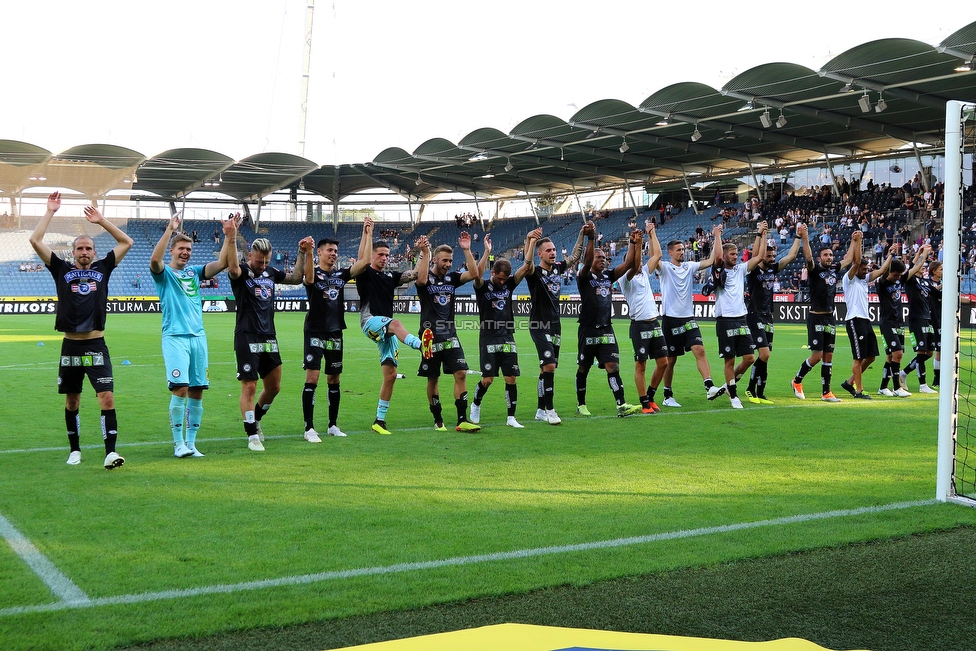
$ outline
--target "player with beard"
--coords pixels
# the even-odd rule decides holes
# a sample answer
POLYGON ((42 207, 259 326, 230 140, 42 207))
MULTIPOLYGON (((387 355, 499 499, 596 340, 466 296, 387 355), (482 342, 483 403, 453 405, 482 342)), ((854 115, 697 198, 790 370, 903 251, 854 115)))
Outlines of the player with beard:
POLYGON ((722 225, 716 225, 713 229, 713 244, 710 257, 700 262, 685 261, 685 246, 682 240, 672 240, 667 244, 668 259, 658 264, 661 280, 662 308, 662 324, 669 351, 668 367, 664 375, 664 406, 681 407, 674 397, 672 387, 674 370, 678 357, 689 351, 694 355, 699 373, 703 379, 707 398, 711 400, 722 394, 723 390, 714 385, 704 350, 701 332, 694 316, 694 276, 698 271, 713 266, 721 246, 722 225))
POLYGON ((425 235, 420 238, 421 256, 416 284, 420 306, 420 327, 422 337, 431 332, 431 338, 422 340, 426 349, 429 345, 430 357, 421 361, 418 375, 427 378, 427 394, 430 410, 433 416, 435 431, 448 431, 444 424, 438 386, 442 369, 453 376, 453 393, 457 415, 456 432, 475 432, 481 430, 480 425, 467 421, 468 395, 466 384, 468 366, 457 334, 455 320, 455 294, 457 288, 473 280, 479 268, 471 251, 471 236, 466 232, 461 232, 457 244, 464 254, 467 271, 462 272, 451 271, 453 264, 453 249, 447 245, 440 245, 431 253, 430 244, 425 235))
POLYGON ((46 212, 30 237, 30 244, 53 276, 59 305, 54 328, 63 333, 58 380, 58 393, 66 396, 64 414, 70 451, 66 464, 77 465, 81 462, 79 410, 83 383, 86 376, 95 390, 101 413, 100 419, 105 451, 104 468, 111 469, 122 466, 125 461, 115 450, 118 432, 111 359, 103 336, 106 320, 109 276, 133 245, 133 240, 116 226, 107 221, 94 206, 86 206, 83 211, 88 222, 98 225, 115 238, 117 245, 102 259, 98 259, 93 238, 86 235, 78 236, 73 243, 73 266, 62 259, 42 240, 51 220, 61 204, 61 193, 55 192, 48 196, 46 212))
POLYGON ((625 399, 625 392, 619 371, 619 351, 611 322, 612 312, 612 284, 626 273, 632 264, 626 262, 611 270, 603 249, 594 249, 595 225, 591 222, 584 228, 587 241, 582 268, 578 276, 581 304, 578 334, 578 367, 576 382, 578 413, 585 416, 591 415, 586 405, 586 380, 595 358, 599 367, 606 370, 609 384, 615 400, 618 418, 640 413, 642 407, 628 404, 625 399))
MULTIPOLYGON (((328 436, 346 437, 337 424, 341 396, 340 379, 343 368, 343 330, 347 329, 344 317, 345 307, 344 287, 350 280, 360 275, 369 264, 369 258, 361 258, 348 268, 339 268, 337 263, 339 241, 323 237, 317 242, 318 264, 313 264, 311 247, 306 250, 304 285, 309 303, 304 325, 304 357, 305 383, 302 394, 302 406, 305 432, 304 439, 312 443, 321 443, 321 437, 314 427, 315 395, 324 359, 327 377, 328 419, 328 436)), ((371 226, 364 222, 361 240, 361 247, 371 236, 371 226)))
POLYGON ((822 360, 821 375, 822 401, 832 403, 841 402, 830 389, 832 369, 832 358, 835 346, 836 332, 834 317, 834 307, 837 277, 840 270, 849 266, 853 255, 853 240, 841 264, 835 264, 832 249, 828 246, 822 247, 815 261, 808 239, 804 239, 803 245, 809 277, 811 301, 807 322, 808 344, 811 354, 801 365, 791 384, 795 395, 800 401, 805 399, 802 383, 804 378, 822 360))
POLYGON ((868 302, 868 286, 887 274, 889 267, 884 265, 869 274, 870 260, 863 255, 861 244, 863 239, 861 231, 853 231, 852 236, 852 256, 850 268, 842 276, 842 286, 847 310, 845 324, 853 356, 852 375, 840 385, 855 398, 870 400, 870 396, 863 391, 863 374, 873 362, 879 354, 876 336, 873 329, 868 302))
POLYGON ((743 405, 737 394, 737 381, 743 377, 755 359, 753 352, 755 347, 747 320, 747 310, 745 302, 745 287, 747 274, 753 271, 765 258, 767 224, 764 220, 758 224, 758 247, 748 262, 739 262, 738 247, 733 243, 724 244, 722 258, 717 260, 714 269, 716 330, 720 355, 723 359, 726 382, 722 387, 729 393, 731 405, 734 409, 742 409, 743 405), (737 366, 734 360, 741 356, 741 361, 737 366))
MULTIPOLYGON (((470 411, 470 421, 479 424, 482 401, 496 376, 500 373, 504 376, 507 411, 506 425, 518 429, 524 428, 515 417, 517 405, 517 378, 520 372, 515 337, 515 325, 513 305, 513 292, 533 263, 532 256, 527 255, 522 266, 512 275, 511 263, 507 259, 499 258, 494 262, 489 280, 485 282, 483 275, 491 250, 490 235, 486 233, 483 240, 485 249, 474 282, 479 311, 480 325, 479 342, 482 379, 476 386, 474 399, 470 411)), ((534 237, 539 231, 531 231, 526 239, 525 250, 530 252, 535 243, 534 237)))
MULTIPOLYGON (((913 349, 917 356, 901 372, 901 384, 906 384, 906 374, 916 369, 919 380, 919 393, 930 394, 939 393, 926 384, 925 362, 933 356, 937 348, 935 328, 932 324, 931 309, 931 295, 942 278, 942 263, 938 259, 928 263, 928 276, 924 277, 919 273, 910 276, 906 283, 906 292, 908 297, 909 317, 909 328, 913 341, 913 349)), ((919 249, 916 259, 924 264, 931 248, 928 244, 919 249)))
POLYGON ((575 246, 570 256, 561 262, 556 262, 556 245, 548 238, 541 238, 536 244, 535 251, 540 260, 527 272, 526 279, 531 299, 529 330, 539 356, 540 372, 538 387, 538 403, 535 419, 554 425, 560 424, 561 420, 553 406, 554 390, 554 375, 557 367, 561 341, 561 329, 559 299, 562 287, 562 274, 576 265, 583 252, 584 225, 581 229, 575 246))
MULTIPOLYGON (((768 364, 773 344, 774 333, 773 318, 774 283, 778 274, 790 264, 797 257, 802 241, 808 238, 808 230, 806 224, 797 224, 795 239, 789 251, 781 260, 776 261, 777 248, 775 244, 766 243, 766 252, 759 263, 747 276, 747 286, 749 295, 747 320, 756 350, 757 356, 753 366, 746 394, 748 401, 755 404, 774 404, 766 396, 765 392, 768 376, 768 364)), ((761 238, 757 238, 753 250, 758 250, 761 238)))
MULTIPOLYGON (((898 256, 901 250, 901 244, 895 243, 890 247, 888 256, 883 266, 887 266, 886 273, 876 281, 875 286, 880 308, 880 332, 885 344, 886 359, 878 394, 890 397, 908 397, 912 394, 901 384, 900 365, 903 357, 906 327, 902 299, 904 291, 904 284, 908 276, 906 263, 898 256), (888 388, 889 380, 893 384, 894 390, 888 388)), ((911 274, 918 273, 921 268, 919 264, 911 270, 911 274)))
POLYGON ((236 252, 228 259, 228 274, 237 305, 234 344, 237 363, 237 377, 241 384, 240 408, 249 449, 258 452, 266 451, 263 444, 264 435, 260 423, 280 391, 281 371, 281 360, 274 321, 274 297, 276 284, 300 284, 304 277, 305 252, 315 244, 310 236, 299 241, 299 254, 293 272, 289 275, 270 265, 273 244, 266 238, 258 238, 253 241, 245 263, 241 263, 236 252), (258 378, 262 379, 262 391, 256 398, 258 378))
POLYGON ((638 392, 642 413, 654 413, 662 411, 654 401, 654 396, 667 368, 668 349, 659 318, 659 314, 650 282, 651 270, 656 268, 662 256, 661 248, 655 232, 654 222, 647 225, 649 244, 649 256, 646 267, 642 263, 643 233, 638 230, 632 233, 625 263, 630 265, 627 272, 620 280, 620 286, 630 308, 630 337, 634 351, 635 367, 634 377, 638 392), (656 360, 649 385, 646 379, 646 367, 648 358, 656 360))

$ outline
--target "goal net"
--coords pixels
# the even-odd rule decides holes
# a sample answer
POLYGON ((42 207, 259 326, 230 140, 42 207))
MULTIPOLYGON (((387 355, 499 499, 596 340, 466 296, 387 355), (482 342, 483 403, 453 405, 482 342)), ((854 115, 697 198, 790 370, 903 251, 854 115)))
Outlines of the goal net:
POLYGON ((976 123, 973 106, 950 100, 946 112, 943 284, 941 369, 942 375, 939 408, 939 435, 936 499, 976 506, 976 306, 961 294, 963 281, 968 287, 970 279, 964 277, 961 271, 967 266, 961 260, 961 244, 968 239, 973 246, 973 223, 976 219, 973 204, 973 160, 976 147, 976 123))

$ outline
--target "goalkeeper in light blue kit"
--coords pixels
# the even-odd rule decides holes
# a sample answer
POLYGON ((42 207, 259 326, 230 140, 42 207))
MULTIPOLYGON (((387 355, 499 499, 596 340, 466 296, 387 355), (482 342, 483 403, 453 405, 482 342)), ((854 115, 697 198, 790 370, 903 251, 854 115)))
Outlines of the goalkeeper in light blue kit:
POLYGON ((162 349, 169 389, 172 393, 169 410, 174 446, 174 455, 178 458, 205 456, 196 449, 195 440, 203 415, 202 395, 205 389, 209 388, 207 341, 203 326, 200 282, 212 278, 227 267, 228 256, 236 254, 237 218, 233 216, 223 222, 224 242, 217 260, 203 265, 189 265, 193 247, 193 239, 179 230, 181 219, 178 213, 171 220, 153 251, 150 262, 153 281, 160 299, 162 314, 162 349), (168 243, 171 256, 169 266, 163 262, 168 243))

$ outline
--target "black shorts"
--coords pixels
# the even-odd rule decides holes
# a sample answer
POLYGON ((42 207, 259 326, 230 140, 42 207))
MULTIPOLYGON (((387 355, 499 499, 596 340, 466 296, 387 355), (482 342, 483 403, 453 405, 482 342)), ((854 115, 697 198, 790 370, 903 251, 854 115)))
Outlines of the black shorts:
POLYGON ((716 330, 720 356, 724 359, 731 359, 753 354, 755 347, 745 315, 742 317, 717 317, 716 322, 716 330))
POLYGON ((936 341, 935 330, 928 319, 911 319, 909 322, 909 328, 912 338, 913 348, 914 352, 923 351, 935 352, 936 348, 936 341))
POLYGON ((234 346, 237 363, 237 379, 241 381, 262 379, 282 364, 277 341, 272 337, 244 334, 235 334, 234 346))
POLYGON ((327 375, 338 375, 342 373, 343 367, 343 340, 342 331, 330 333, 305 333, 303 370, 321 370, 323 357, 325 360, 325 371, 327 375))
POLYGON ((440 377, 442 365, 445 374, 452 374, 458 371, 467 371, 468 367, 461 344, 456 336, 448 339, 439 341, 435 338, 433 345, 433 356, 429 359, 421 359, 417 375, 423 377, 440 377))
POLYGON ((933 350, 937 352, 941 352, 942 329, 940 324, 933 323, 933 327, 935 331, 934 347, 933 350))
POLYGON ((511 336, 496 337, 483 335, 479 340, 481 373, 483 377, 497 377, 500 373, 506 377, 518 377, 520 373, 516 344, 511 336))
POLYGON ((61 350, 58 378, 58 394, 80 394, 83 389, 83 381, 86 376, 97 393, 114 391, 114 381, 112 367, 108 349, 103 337, 84 340, 63 339, 61 350))
POLYGON ((590 327, 580 326, 578 330, 578 364, 587 368, 592 365, 594 358, 597 361, 599 368, 603 369, 607 363, 619 363, 619 351, 614 332, 611 325, 599 327, 590 327))
POLYGON ((854 318, 846 321, 846 327, 848 336, 850 343, 852 354, 854 360, 864 360, 877 357, 879 353, 877 338, 874 332, 872 324, 870 320, 862 318, 854 318))
POLYGON ((539 328, 530 329, 530 336, 537 350, 540 367, 550 364, 554 364, 558 367, 558 360, 561 343, 561 326, 556 328, 552 328, 547 330, 539 328))
POLYGON ((880 327, 881 335, 885 343, 885 351, 886 355, 890 355, 895 352, 904 350, 906 328, 905 324, 886 321, 881 323, 880 327))
POLYGON ((808 331, 808 346, 811 351, 820 351, 826 353, 833 353, 835 348, 836 330, 834 319, 832 314, 818 314, 810 313, 808 317, 807 327, 808 331))
POLYGON ((649 359, 657 359, 668 356, 668 348, 659 319, 640 321, 630 321, 630 336, 634 352, 634 361, 645 361, 649 359))
POLYGON ((772 350, 773 346, 774 332, 774 326, 769 315, 752 314, 748 314, 746 318, 754 344, 756 349, 765 348, 772 350))
POLYGON ((700 329, 694 317, 672 317, 664 316, 661 321, 668 350, 669 357, 678 357, 691 350, 694 345, 703 346, 703 341, 700 329))

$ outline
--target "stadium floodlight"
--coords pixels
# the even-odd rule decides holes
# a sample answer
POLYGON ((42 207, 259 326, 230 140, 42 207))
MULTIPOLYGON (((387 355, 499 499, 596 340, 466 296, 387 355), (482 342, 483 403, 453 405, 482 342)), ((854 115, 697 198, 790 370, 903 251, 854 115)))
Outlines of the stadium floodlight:
POLYGON ((780 115, 776 121, 775 124, 777 128, 782 128, 787 124, 787 120, 782 110, 781 111, 780 115))
POLYGON ((883 97, 879 97, 879 99, 875 107, 875 112, 879 113, 883 112, 887 107, 887 105, 883 97))
POLYGON ((767 106, 764 112, 760 115, 760 119, 761 125, 765 128, 770 128, 773 123, 767 106))
POLYGON ((691 141, 696 142, 702 138, 702 135, 698 128, 697 124, 696 123, 695 129, 692 135, 691 136, 691 141))
POLYGON ((852 80, 840 88, 838 92, 843 93, 848 93, 854 90, 854 85, 852 80))
POLYGON ((670 125, 671 121, 671 116, 672 115, 668 114, 656 123, 656 126, 666 126, 670 125))
POLYGON ((738 109, 736 110, 740 112, 752 110, 756 107, 755 106, 754 100, 749 100, 748 102, 738 109))
POLYGON ((504 168, 505 173, 506 172, 511 172, 514 166, 512 164, 509 158, 504 168))
POLYGON ((870 98, 866 89, 863 95, 858 101, 860 108, 863 113, 869 113, 872 109, 870 98))
POLYGON ((958 66, 953 70, 956 72, 971 72, 974 67, 974 62, 976 62, 976 56, 969 59, 958 66))
POLYGON ((619 149, 620 153, 622 154, 626 153, 629 149, 630 148, 626 140, 626 136, 624 136, 623 141, 619 149))

